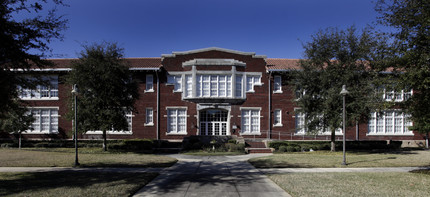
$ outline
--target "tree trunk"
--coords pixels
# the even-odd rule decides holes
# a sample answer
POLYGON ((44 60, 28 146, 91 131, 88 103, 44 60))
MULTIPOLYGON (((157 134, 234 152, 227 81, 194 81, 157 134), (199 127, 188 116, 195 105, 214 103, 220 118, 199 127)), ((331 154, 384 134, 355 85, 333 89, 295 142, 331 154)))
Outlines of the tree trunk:
POLYGON ((331 150, 332 152, 336 151, 335 148, 335 131, 334 128, 331 132, 331 150))
POLYGON ((103 151, 107 151, 107 139, 106 130, 104 130, 103 133, 103 151))
POLYGON ((21 138, 22 140, 21 132, 19 132, 19 149, 21 149, 21 138))

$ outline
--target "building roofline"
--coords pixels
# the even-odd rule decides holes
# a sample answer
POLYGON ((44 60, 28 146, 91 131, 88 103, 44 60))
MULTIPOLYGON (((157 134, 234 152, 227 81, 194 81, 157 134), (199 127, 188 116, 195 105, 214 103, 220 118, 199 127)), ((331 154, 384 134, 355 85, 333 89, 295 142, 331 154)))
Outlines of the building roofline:
POLYGON ((240 55, 246 55, 251 56, 255 58, 267 58, 266 55, 256 55, 256 53, 254 52, 245 52, 234 50, 216 47, 207 47, 209 48, 204 48, 200 49, 185 51, 175 51, 171 53, 173 54, 161 54, 162 58, 169 57, 174 57, 177 55, 186 55, 191 54, 204 52, 211 51, 219 51, 223 52, 232 53, 240 55))

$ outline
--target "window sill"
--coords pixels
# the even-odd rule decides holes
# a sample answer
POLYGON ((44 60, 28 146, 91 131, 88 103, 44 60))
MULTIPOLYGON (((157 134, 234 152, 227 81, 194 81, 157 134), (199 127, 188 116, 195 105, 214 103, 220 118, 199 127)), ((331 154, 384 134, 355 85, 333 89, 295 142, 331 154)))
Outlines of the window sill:
MULTIPOLYGON (((106 131, 106 134, 111 135, 131 135, 133 134, 132 131, 115 132, 110 131, 106 131)), ((89 135, 100 135, 104 133, 101 131, 88 131, 84 134, 89 135)))
POLYGON ((168 135, 174 136, 187 135, 187 133, 166 133, 166 135, 167 135, 170 136, 168 135))
POLYGON ((53 97, 55 98, 19 98, 22 100, 31 101, 29 100, 34 101, 39 101, 54 100, 59 100, 59 98, 57 97, 53 97))
POLYGON ((154 123, 144 123, 144 126, 154 126, 154 123))
POLYGON ((155 92, 153 89, 151 90, 144 90, 144 93, 148 93, 155 92))
POLYGON ((273 127, 283 127, 283 125, 281 124, 274 124, 273 127))
POLYGON ((366 136, 414 136, 414 134, 412 133, 399 134, 391 133, 384 134, 382 133, 367 133, 366 136))
POLYGON ((239 133, 243 136, 248 135, 248 136, 252 136, 256 135, 260 136, 262 134, 260 133, 239 133))
POLYGON ((284 92, 282 91, 278 91, 280 90, 276 91, 273 91, 273 94, 282 94, 284 92))
POLYGON ((22 132, 23 135, 27 135, 27 134, 31 135, 44 134, 59 134, 59 132, 58 131, 54 132, 43 131, 41 132, 24 132, 26 131, 22 132))

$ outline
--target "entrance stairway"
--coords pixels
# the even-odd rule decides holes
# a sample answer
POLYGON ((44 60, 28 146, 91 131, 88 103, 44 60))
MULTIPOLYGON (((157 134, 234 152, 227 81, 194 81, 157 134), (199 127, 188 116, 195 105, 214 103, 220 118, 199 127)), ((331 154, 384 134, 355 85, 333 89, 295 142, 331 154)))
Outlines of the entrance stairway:
POLYGON ((257 153, 272 153, 272 149, 266 147, 265 143, 261 141, 247 140, 245 140, 246 148, 245 147, 246 152, 250 154, 257 153))

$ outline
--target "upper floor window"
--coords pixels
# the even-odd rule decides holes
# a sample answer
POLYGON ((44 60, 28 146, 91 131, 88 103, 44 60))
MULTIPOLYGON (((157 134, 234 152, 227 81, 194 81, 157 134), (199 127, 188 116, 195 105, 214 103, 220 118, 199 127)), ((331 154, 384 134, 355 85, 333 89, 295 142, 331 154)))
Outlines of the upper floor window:
MULTIPOLYGON (((45 76, 41 78, 42 82, 41 83, 37 85, 35 89, 33 89, 18 87, 19 97, 22 99, 58 99, 58 76, 45 76)), ((29 80, 33 81, 37 81, 36 80, 35 78, 29 78, 29 80)))
POLYGON ((182 90, 182 79, 181 75, 169 75, 168 78, 168 84, 173 84, 174 86, 174 90, 172 91, 177 92, 181 92, 182 90))
POLYGON ((153 75, 146 75, 146 87, 145 92, 153 92, 154 90, 154 86, 153 82, 154 80, 153 75))
MULTIPOLYGON (((230 75, 197 75, 197 77, 196 82, 197 80, 196 89, 196 97, 219 97, 223 98, 228 97, 232 97, 232 80, 230 75)), ((187 83, 192 83, 192 79, 191 81, 187 81, 187 83)), ((189 87, 189 85, 186 86, 189 87)))
POLYGON ((261 85, 261 78, 260 76, 256 76, 248 75, 246 78, 246 91, 248 92, 252 92, 256 91, 254 90, 254 86, 259 85, 261 85))
POLYGON ((274 83, 273 92, 276 93, 282 93, 282 82, 281 78, 282 80, 281 76, 274 76, 274 83))
POLYGON ((399 102, 404 101, 408 99, 412 96, 412 91, 411 89, 407 90, 402 90, 398 91, 392 90, 384 89, 384 97, 386 101, 394 101, 399 102))

